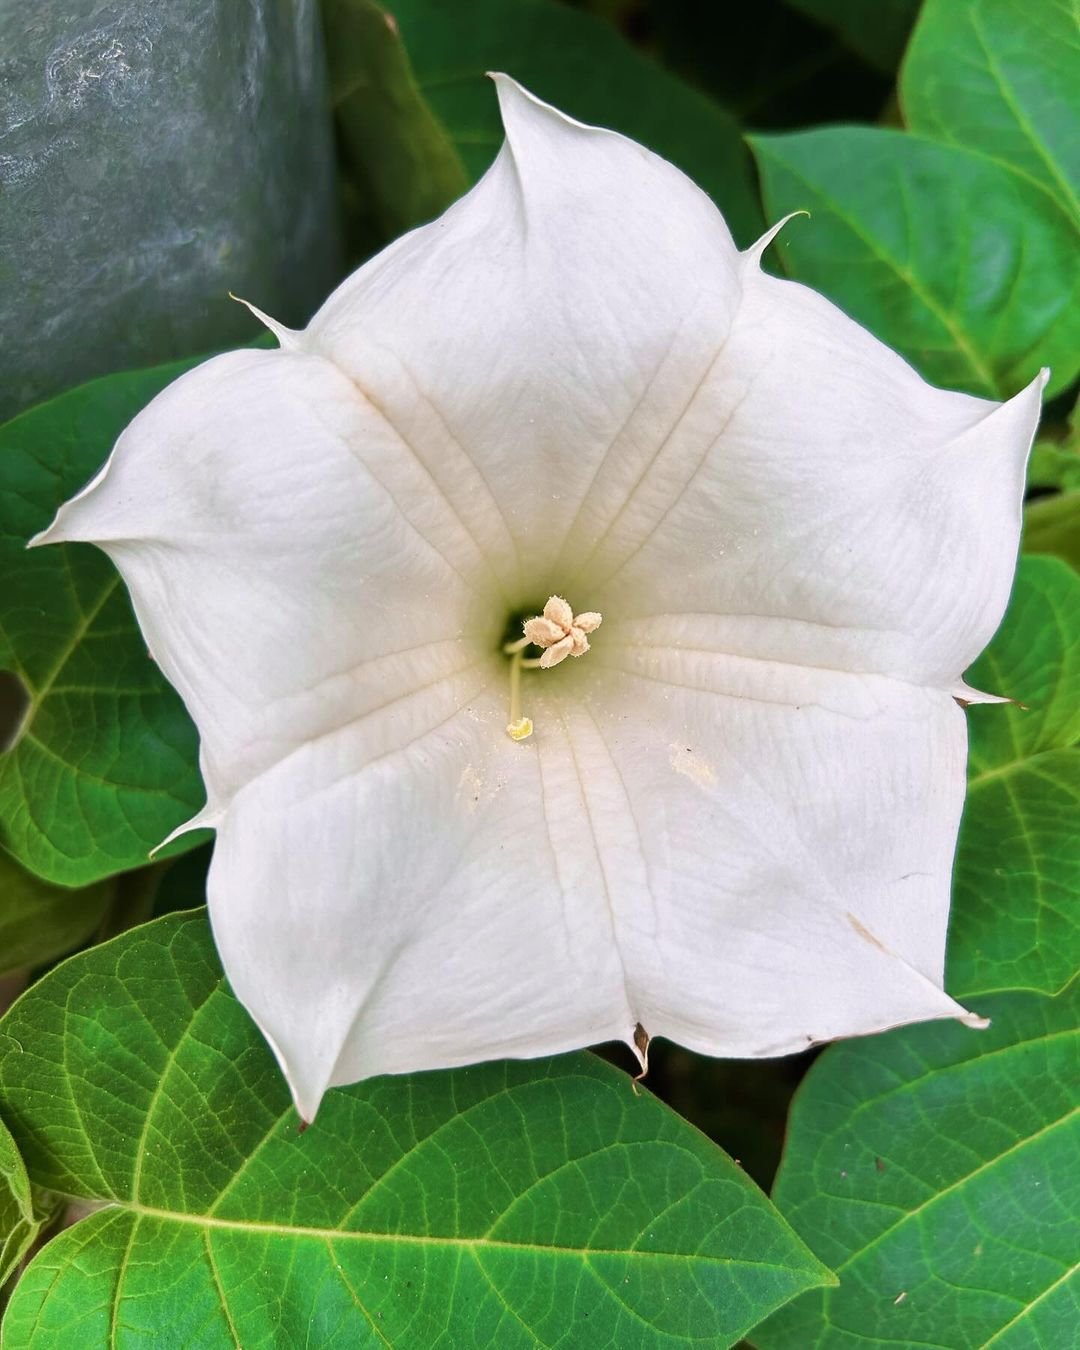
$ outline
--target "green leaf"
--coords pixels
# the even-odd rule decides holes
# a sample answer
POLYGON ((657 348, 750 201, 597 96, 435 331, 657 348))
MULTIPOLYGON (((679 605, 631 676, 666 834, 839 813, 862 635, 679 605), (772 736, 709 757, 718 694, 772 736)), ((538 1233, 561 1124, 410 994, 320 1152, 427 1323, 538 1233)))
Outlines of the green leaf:
POLYGON ((393 0, 387 7, 401 31, 419 87, 475 180, 488 167, 503 139, 495 96, 485 71, 507 71, 533 93, 580 120, 619 130, 675 163, 715 199, 740 245, 747 245, 762 233, 763 224, 752 181, 749 160, 736 122, 706 96, 689 87, 625 42, 612 26, 595 16, 549 0, 472 0, 465 9, 455 0, 393 0))
POLYGON ((1080 1282, 1076 1278, 1076 1237, 1080 1220, 1080 1130, 1075 1103, 1080 1061, 1076 990, 1053 999, 1027 994, 1003 995, 983 1008, 994 1019, 988 1032, 976 1032, 957 1023, 931 1023, 830 1047, 810 1071, 797 1095, 773 1199, 784 1214, 840 1276, 839 1288, 802 1296, 752 1335, 759 1350, 797 1350, 922 1346, 963 1350, 1069 1346, 1080 1323, 1080 1282))
POLYGON ((104 1207, 57 1238, 38 1255, 16 1288, 3 1327, 13 1346, 128 1344, 167 1327, 171 1344, 203 1347, 300 1345, 491 1346, 611 1345, 629 1348, 731 1343, 769 1310, 829 1278, 731 1159, 648 1094, 636 1094, 627 1076, 589 1054, 382 1079, 330 1093, 313 1125, 301 1135, 277 1066, 251 1022, 226 989, 203 914, 170 915, 69 960, 29 990, 0 1023, 0 1102, 37 1186, 104 1207))
POLYGON ((871 64, 889 75, 896 69, 913 23, 918 12, 919 0, 877 0, 871 5, 865 0, 787 0, 791 7, 818 21, 838 34, 845 44, 871 64))
POLYGON ((1043 441, 1037 443, 1032 453, 1028 476, 1029 484, 1034 487, 1051 487, 1069 491, 1080 491, 1080 444, 1073 438, 1066 444, 1043 441))
POLYGON ((771 219, 805 208, 812 218, 790 223, 781 239, 781 257, 795 277, 819 289, 936 383, 995 397, 1009 396, 1027 383, 1044 364, 1052 367, 1051 391, 1066 387, 1080 367, 1080 270, 1076 266, 1076 227, 1043 192, 1013 171, 981 155, 897 131, 862 127, 841 127, 751 140, 761 169, 767 213, 771 219))
MULTIPOLYGON (((195 731, 179 699, 148 656, 119 576, 104 554, 87 545, 62 545, 26 551, 26 541, 50 522, 57 508, 97 471, 128 420, 193 361, 97 379, 0 426, 0 571, 5 579, 0 596, 0 667, 16 673, 31 698, 12 749, 0 757, 0 825, 4 844, 30 871, 64 885, 81 885, 146 862, 148 851, 203 803, 195 731)), ((198 842, 188 835, 182 847, 198 842)))
POLYGON ((1030 498, 1024 512, 1024 548, 1027 553, 1056 555, 1080 570, 1080 405, 1076 405, 1066 425, 1053 425, 1046 429, 1051 435, 1035 444, 1027 474, 1029 487, 1035 489, 1055 489, 1049 493, 1044 491, 1030 498))
POLYGON ((995 640, 967 676, 973 687, 1015 698, 1025 706, 976 705, 968 711, 971 744, 968 794, 958 848, 947 981, 950 993, 963 1000, 997 990, 1028 989, 1051 994, 1061 989, 1080 966, 1080 854, 1075 841, 1080 815, 1080 709, 1080 576, 1058 560, 1026 557, 1022 563, 1008 614, 995 640))
POLYGON ((35 1214, 28 1177, 14 1140, 4 1123, 0 1119, 0 1288, 4 1285, 17 1267, 37 1235, 41 1223, 35 1214))
POLYGON ((438 215, 468 188, 468 180, 459 156, 418 89, 395 22, 371 0, 321 0, 332 98, 344 171, 350 180, 359 248, 365 252, 438 215))
POLYGON ((1063 559, 1074 567, 1080 570, 1080 491, 1070 491, 1036 499, 1026 506, 1024 516, 1024 546, 1027 552, 1034 554, 1051 554, 1063 559))
POLYGON ((914 130, 981 152, 1014 169, 1051 196, 1071 219, 1080 222, 1080 7, 1071 0, 926 0, 902 71, 900 91, 906 119, 914 130))
POLYGON ((107 881, 77 890, 51 885, 28 873, 0 849, 0 974, 23 967, 40 965, 67 953, 84 941, 99 927, 112 899, 113 885, 107 881))
POLYGON ((710 0, 663 0, 663 4, 632 0, 630 15, 609 15, 611 21, 634 35, 661 64, 712 97, 741 122, 761 130, 791 128, 807 123, 874 120, 888 95, 896 62, 885 80, 832 31, 814 19, 801 17, 779 0, 758 0, 750 20, 733 22, 731 6, 710 0))

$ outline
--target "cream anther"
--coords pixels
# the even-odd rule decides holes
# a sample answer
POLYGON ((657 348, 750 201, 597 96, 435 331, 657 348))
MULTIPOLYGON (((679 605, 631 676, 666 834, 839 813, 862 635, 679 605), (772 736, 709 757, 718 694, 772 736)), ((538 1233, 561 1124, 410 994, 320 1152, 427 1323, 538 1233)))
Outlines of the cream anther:
POLYGON ((527 620, 523 626, 525 636, 504 646, 503 651, 511 657, 510 672, 510 719, 506 729, 511 738, 518 742, 532 735, 533 722, 521 712, 521 671, 526 668, 549 668, 560 663, 567 655, 580 656, 590 649, 587 634, 598 628, 602 621, 602 615, 590 611, 575 615, 567 602, 559 596, 551 596, 547 602, 542 615, 527 620), (531 643, 545 649, 539 659, 525 659, 524 651, 531 643))
POLYGON ((555 595, 547 601, 542 615, 524 622, 524 632, 529 641, 545 649, 539 660, 540 668, 550 668, 569 656, 578 657, 590 649, 587 634, 596 630, 602 622, 602 614, 589 611, 575 615, 567 601, 555 595))

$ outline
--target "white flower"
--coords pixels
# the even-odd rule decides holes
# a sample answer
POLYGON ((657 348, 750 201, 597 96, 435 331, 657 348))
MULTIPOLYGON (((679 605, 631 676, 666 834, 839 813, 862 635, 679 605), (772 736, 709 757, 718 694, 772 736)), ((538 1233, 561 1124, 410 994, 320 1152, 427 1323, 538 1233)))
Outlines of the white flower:
POLYGON ((126 430, 106 468, 38 541, 96 541, 124 575, 152 653, 184 697, 201 734, 208 805, 196 820, 219 831, 208 889, 213 930, 232 986, 274 1047, 305 1119, 329 1086, 381 1074, 556 1052, 616 1038, 642 1049, 657 1034, 713 1055, 764 1057, 917 1019, 968 1015, 941 991, 951 866, 964 789, 966 668, 999 624, 1014 572, 1025 458, 1038 416, 1040 380, 1004 406, 930 388, 901 360, 818 295, 759 270, 765 240, 741 255, 711 202, 674 168, 625 138, 574 123, 498 76, 507 143, 485 179, 439 220, 399 240, 339 287, 303 333, 275 328, 281 351, 240 351, 213 360, 173 384, 126 430), (580 660, 534 669, 513 637, 543 605, 555 642, 578 643, 566 596, 579 607, 580 660), (512 672, 534 733, 519 741, 506 734, 512 672))

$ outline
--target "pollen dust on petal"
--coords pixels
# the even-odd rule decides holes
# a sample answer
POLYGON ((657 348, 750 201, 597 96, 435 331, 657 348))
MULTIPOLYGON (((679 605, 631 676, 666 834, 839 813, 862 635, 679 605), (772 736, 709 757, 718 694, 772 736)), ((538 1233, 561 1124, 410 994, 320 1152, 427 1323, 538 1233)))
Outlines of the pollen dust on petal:
POLYGON ((472 812, 476 810, 485 792, 486 785, 485 780, 472 764, 467 764, 460 774, 457 790, 457 800, 467 811, 472 812))
POLYGON ((673 742, 669 747, 671 752, 670 764, 676 772, 690 779, 702 788, 708 788, 716 784, 716 773, 709 763, 693 752, 692 748, 673 742))

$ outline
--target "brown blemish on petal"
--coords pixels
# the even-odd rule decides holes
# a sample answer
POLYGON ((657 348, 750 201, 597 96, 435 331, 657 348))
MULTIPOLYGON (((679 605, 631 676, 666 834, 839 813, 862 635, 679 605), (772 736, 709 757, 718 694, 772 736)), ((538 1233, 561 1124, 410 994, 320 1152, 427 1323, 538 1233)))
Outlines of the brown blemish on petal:
POLYGON ((888 948, 850 912, 846 912, 845 916, 857 934, 883 953, 887 955, 892 955, 888 948))

